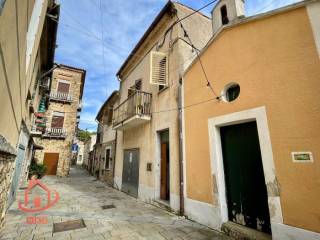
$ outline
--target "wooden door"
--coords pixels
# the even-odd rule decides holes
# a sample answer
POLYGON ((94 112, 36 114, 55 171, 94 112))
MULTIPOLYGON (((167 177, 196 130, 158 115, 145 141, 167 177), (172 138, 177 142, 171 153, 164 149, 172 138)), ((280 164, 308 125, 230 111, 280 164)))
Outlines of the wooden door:
POLYGON ((271 233, 270 219, 269 212, 267 190, 264 175, 257 128, 256 122, 252 122, 242 124, 223 127, 220 129, 225 176, 227 200, 229 220, 242 225, 261 231, 268 233, 271 233))
POLYGON ((46 175, 56 175, 58 165, 59 157, 59 153, 45 153, 44 156, 44 165, 45 165, 47 169, 46 170, 46 175))
POLYGON ((168 170, 167 172, 168 167, 167 150, 167 143, 161 143, 161 165, 160 163, 161 168, 160 185, 160 198, 163 200, 168 200, 168 187, 167 189, 168 183, 168 170))

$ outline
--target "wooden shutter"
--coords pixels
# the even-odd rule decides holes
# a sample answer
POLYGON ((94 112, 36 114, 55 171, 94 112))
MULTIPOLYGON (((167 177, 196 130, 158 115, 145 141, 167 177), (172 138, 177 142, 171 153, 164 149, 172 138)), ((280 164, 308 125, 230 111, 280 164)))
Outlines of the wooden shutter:
POLYGON ((57 92, 64 93, 69 93, 70 84, 69 83, 59 82, 58 83, 58 87, 57 92))
POLYGON ((55 114, 52 116, 51 127, 52 128, 63 128, 64 121, 64 117, 63 113, 58 113, 60 114, 55 114))
POLYGON ((168 61, 167 54, 159 52, 156 52, 152 51, 151 53, 150 74, 150 84, 157 85, 161 85, 165 86, 168 85, 168 61))

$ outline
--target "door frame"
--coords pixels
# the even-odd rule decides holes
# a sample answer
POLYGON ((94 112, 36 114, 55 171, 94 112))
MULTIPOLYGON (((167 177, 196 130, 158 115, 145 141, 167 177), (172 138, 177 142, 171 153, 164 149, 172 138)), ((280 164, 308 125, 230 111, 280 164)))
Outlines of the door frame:
POLYGON ((283 223, 282 211, 280 201, 279 189, 275 169, 271 142, 267 118, 266 110, 265 106, 251 109, 215 117, 208 120, 210 154, 211 172, 214 179, 215 176, 217 187, 217 191, 213 191, 213 195, 218 201, 220 216, 220 224, 222 224, 229 221, 226 194, 226 188, 224 172, 222 148, 221 142, 220 127, 231 125, 235 125, 243 123, 255 121, 257 125, 258 134, 260 145, 263 168, 268 197, 268 205, 272 212, 270 211, 271 230, 273 224, 279 223, 283 223))

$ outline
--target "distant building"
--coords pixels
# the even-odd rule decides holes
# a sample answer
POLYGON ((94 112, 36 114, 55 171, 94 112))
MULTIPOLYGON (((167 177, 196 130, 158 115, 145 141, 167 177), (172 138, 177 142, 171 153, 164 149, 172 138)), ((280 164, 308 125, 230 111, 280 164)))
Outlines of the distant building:
POLYGON ((94 159, 95 159, 92 172, 100 179, 105 181, 109 184, 113 185, 114 171, 114 165, 116 150, 116 132, 112 126, 113 114, 114 106, 118 105, 119 95, 119 91, 114 91, 109 97, 100 109, 97 115, 96 119, 98 122, 97 136, 96 143, 94 147, 94 159))
POLYGON ((47 105, 42 102, 36 112, 31 133, 34 137, 37 137, 37 144, 41 145, 43 149, 36 152, 35 156, 38 162, 47 165, 47 175, 67 176, 69 173, 72 157, 72 145, 76 136, 76 132, 80 120, 81 104, 86 71, 81 69, 64 65, 59 65, 61 66, 53 71, 52 79, 48 93, 48 98, 47 105))
POLYGON ((41 148, 30 134, 34 113, 40 103, 40 100, 45 96, 42 86, 47 84, 47 78, 50 77, 52 70, 55 67, 53 62, 56 45, 56 36, 59 17, 60 6, 53 0, 33 1, 2 1, 0 3, 0 101, 1 105, 0 110, 0 227, 3 220, 6 210, 15 199, 18 188, 20 184, 24 184, 27 179, 28 173, 28 168, 35 149, 41 148))
POLYGON ((243 0, 226 0, 218 2, 213 11, 213 36, 201 53, 201 60, 215 93, 219 96, 219 101, 207 85, 200 62, 196 59, 185 73, 183 79, 184 110, 183 115, 185 130, 184 138, 185 212, 189 218, 216 229, 239 234, 250 232, 252 239, 262 239, 254 236, 258 232, 272 234, 272 239, 286 240, 293 239, 320 239, 320 207, 319 203, 320 191, 320 161, 320 94, 320 1, 304 1, 279 9, 249 17, 243 17, 243 0))

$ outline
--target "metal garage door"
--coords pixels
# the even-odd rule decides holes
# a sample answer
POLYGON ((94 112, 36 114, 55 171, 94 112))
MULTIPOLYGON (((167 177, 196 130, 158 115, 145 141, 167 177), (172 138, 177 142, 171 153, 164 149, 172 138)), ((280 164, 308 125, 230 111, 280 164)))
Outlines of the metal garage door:
POLYGON ((134 197, 138 197, 139 174, 139 150, 137 149, 132 149, 130 150, 125 150, 124 153, 123 169, 122 180, 122 191, 134 197))

